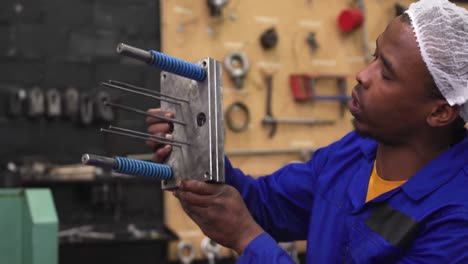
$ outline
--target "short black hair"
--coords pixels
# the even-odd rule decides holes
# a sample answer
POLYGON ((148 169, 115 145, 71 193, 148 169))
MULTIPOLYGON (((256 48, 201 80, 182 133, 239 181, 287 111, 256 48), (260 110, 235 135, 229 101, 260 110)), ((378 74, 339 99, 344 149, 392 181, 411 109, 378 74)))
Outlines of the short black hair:
POLYGON ((400 15, 400 20, 406 24, 411 25, 412 23, 411 24, 411 19, 409 15, 407 14, 409 13, 404 12, 404 13, 400 15))

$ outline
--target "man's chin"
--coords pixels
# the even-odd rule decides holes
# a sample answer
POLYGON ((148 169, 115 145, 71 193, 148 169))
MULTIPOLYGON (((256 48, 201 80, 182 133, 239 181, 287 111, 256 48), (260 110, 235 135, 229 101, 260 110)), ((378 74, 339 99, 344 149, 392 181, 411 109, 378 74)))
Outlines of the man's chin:
POLYGON ((372 136, 368 131, 364 129, 360 126, 359 121, 356 120, 356 118, 353 118, 352 121, 353 126, 356 133, 363 137, 371 137, 372 139, 372 136))

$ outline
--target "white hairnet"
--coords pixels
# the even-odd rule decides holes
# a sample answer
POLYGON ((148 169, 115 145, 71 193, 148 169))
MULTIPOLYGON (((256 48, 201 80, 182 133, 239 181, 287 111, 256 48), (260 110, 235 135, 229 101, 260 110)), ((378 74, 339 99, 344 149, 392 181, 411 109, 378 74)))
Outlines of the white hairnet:
POLYGON ((411 4, 406 12, 411 19, 412 26, 419 46, 422 57, 438 88, 450 105, 461 105, 461 117, 468 123, 468 11, 446 0, 421 0, 411 4))

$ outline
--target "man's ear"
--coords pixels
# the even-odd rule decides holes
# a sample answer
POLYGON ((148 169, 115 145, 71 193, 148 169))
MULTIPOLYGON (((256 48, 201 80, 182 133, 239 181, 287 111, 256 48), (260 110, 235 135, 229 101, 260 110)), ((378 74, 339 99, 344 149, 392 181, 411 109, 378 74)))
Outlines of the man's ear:
POLYGON ((433 127, 440 127, 445 126, 451 123, 459 116, 460 110, 460 106, 456 105, 452 106, 448 104, 449 103, 445 100, 437 100, 434 105, 430 114, 426 119, 428 124, 433 127))

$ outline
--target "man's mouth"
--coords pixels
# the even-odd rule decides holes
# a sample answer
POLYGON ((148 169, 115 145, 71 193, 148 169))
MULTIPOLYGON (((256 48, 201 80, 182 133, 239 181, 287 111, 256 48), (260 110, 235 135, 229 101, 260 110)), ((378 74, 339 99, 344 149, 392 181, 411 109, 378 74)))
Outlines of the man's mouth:
POLYGON ((351 114, 355 115, 360 113, 361 111, 361 106, 357 95, 356 88, 352 90, 352 99, 349 101, 348 106, 351 113, 351 114))

